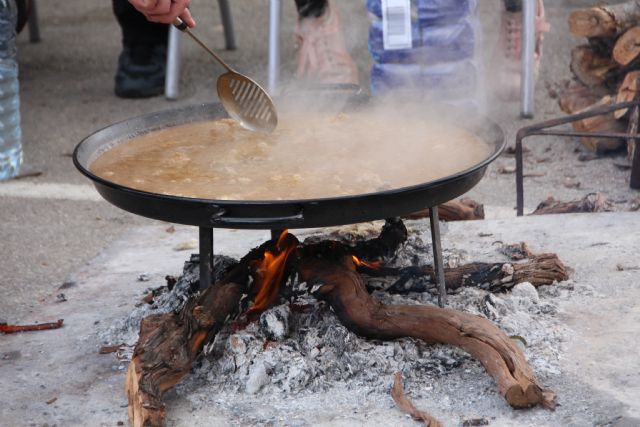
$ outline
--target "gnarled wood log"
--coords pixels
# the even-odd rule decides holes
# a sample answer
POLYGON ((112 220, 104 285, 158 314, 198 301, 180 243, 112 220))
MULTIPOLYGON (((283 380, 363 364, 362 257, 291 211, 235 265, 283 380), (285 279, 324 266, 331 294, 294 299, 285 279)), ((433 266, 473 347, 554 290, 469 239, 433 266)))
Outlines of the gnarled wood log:
POLYGON ((519 347, 497 327, 484 318, 450 309, 418 305, 384 305, 370 296, 350 257, 343 257, 337 260, 312 256, 301 258, 299 271, 302 279, 313 285, 319 285, 314 296, 329 303, 340 320, 351 331, 366 338, 388 340, 405 337, 421 339, 428 343, 439 343, 455 345, 465 350, 480 362, 497 383, 499 391, 513 408, 524 408, 539 405, 549 408, 554 408, 555 395, 550 390, 546 390, 539 384, 519 347))
POLYGON ((535 210, 529 215, 557 214, 564 213, 602 212, 606 212, 613 211, 613 205, 602 193, 591 193, 580 200, 567 202, 563 202, 551 197, 540 203, 535 210))
MULTIPOLYGON (((480 220, 485 218, 484 209, 483 205, 469 198, 460 198, 462 199, 449 201, 438 206, 438 211, 439 219, 443 221, 480 220)), ((413 220, 427 218, 429 217, 429 209, 425 209, 408 215, 402 218, 413 220)))
POLYGON ((248 254, 227 274, 223 280, 208 287, 199 295, 188 302, 179 313, 170 313, 148 316, 141 321, 139 338, 126 375, 125 388, 128 398, 128 410, 130 423, 135 427, 151 427, 164 425, 165 406, 161 399, 164 392, 175 385, 186 375, 205 344, 211 342, 227 320, 237 312, 242 295, 248 292, 249 275, 252 261, 262 258, 266 247, 273 245, 273 241, 269 241, 248 254))
POLYGON ((636 25, 640 20, 640 1, 635 0, 615 5, 594 7, 583 9, 579 9, 572 12, 568 18, 569 28, 572 33, 578 36, 589 37, 610 37, 622 32, 636 25))

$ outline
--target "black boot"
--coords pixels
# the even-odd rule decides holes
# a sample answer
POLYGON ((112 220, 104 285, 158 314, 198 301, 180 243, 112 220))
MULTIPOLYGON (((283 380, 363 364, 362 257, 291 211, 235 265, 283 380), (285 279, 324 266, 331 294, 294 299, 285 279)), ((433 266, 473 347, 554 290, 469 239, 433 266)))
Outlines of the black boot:
POLYGON ((156 45, 143 45, 124 46, 119 58, 117 72, 115 78, 115 93, 118 97, 127 98, 143 98, 161 95, 164 91, 166 58, 166 45, 162 44, 156 45))
POLYGON ((155 96, 162 94, 164 90, 168 29, 168 25, 150 22, 126 0, 113 0, 113 10, 122 31, 122 37, 123 49, 119 57, 117 71, 115 79, 115 94, 120 97, 127 98, 141 98, 155 96))

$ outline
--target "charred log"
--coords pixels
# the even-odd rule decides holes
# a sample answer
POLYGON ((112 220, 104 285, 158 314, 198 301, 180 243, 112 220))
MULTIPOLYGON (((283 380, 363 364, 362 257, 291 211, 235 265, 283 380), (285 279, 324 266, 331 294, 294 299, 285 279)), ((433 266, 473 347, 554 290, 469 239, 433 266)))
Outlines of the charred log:
MULTIPOLYGON (((453 292, 462 287, 476 287, 492 292, 506 292, 519 283, 528 282, 535 286, 551 285, 555 282, 568 279, 568 274, 565 266, 556 254, 539 254, 523 262, 513 263, 472 263, 453 268, 445 268, 445 281, 448 292, 453 292)), ((403 294, 437 289, 437 280, 432 266, 420 267, 395 268, 385 267, 374 269, 358 266, 358 270, 370 276, 381 277, 398 277, 400 278, 384 291, 395 294, 403 294), (428 285, 424 288, 416 286, 415 278, 425 278, 429 280, 428 285)))
POLYGON ((179 313, 169 313, 149 316, 141 322, 139 338, 126 376, 125 387, 128 398, 129 420, 134 427, 164 425, 165 411, 162 395, 181 380, 188 372, 205 345, 213 340, 226 321, 237 313, 242 294, 247 294, 251 263, 264 255, 265 247, 274 243, 271 241, 253 250, 241 260, 239 264, 230 271, 223 280, 207 288, 199 295, 188 302, 179 313))

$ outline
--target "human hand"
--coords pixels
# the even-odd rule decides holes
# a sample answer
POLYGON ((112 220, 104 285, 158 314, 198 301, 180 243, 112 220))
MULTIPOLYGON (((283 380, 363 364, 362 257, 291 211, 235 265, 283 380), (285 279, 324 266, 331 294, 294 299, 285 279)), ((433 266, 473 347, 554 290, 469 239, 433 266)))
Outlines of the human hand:
POLYGON ((191 0, 129 0, 130 3, 139 11, 145 15, 148 20, 154 22, 172 24, 176 17, 180 17, 189 27, 194 27, 196 24, 189 11, 187 8, 191 0))

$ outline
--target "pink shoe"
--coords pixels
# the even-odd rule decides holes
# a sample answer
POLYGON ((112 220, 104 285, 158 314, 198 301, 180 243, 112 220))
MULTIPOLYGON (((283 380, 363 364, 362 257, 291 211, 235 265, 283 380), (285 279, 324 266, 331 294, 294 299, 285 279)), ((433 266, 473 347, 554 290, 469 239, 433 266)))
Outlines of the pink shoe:
POLYGON ((357 66, 347 51, 345 42, 341 30, 340 18, 333 2, 329 1, 324 14, 319 17, 308 17, 299 19, 295 32, 299 46, 296 75, 298 79, 310 81, 314 83, 327 84, 359 84, 359 79, 357 66))
MULTIPOLYGON (((494 91, 498 97, 506 101, 513 101, 519 99, 520 95, 521 76, 522 28, 522 12, 513 12, 503 11, 501 22, 501 30, 497 49, 494 53, 492 63, 492 76, 494 83, 494 91)), ((535 23, 534 77, 538 79, 542 50, 543 34, 551 29, 545 17, 543 0, 537 0, 535 23)))

